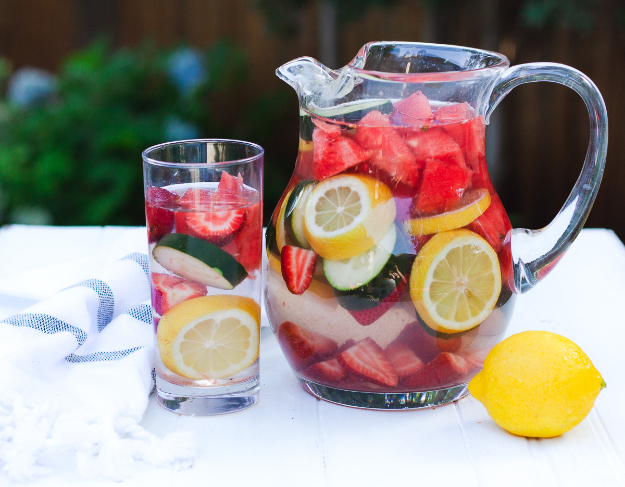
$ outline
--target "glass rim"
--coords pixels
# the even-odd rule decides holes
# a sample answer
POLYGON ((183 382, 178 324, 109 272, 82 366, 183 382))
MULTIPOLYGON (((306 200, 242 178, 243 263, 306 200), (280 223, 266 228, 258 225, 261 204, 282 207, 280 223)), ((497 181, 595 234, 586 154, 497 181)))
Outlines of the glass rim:
POLYGON ((510 61, 505 55, 497 52, 483 49, 450 44, 443 44, 420 42, 375 41, 374 41, 364 45, 356 56, 348 65, 354 71, 362 76, 381 80, 405 82, 426 82, 455 81, 470 76, 474 76, 481 73, 488 73, 495 69, 502 69, 510 66, 510 61), (356 66, 356 64, 362 54, 368 54, 368 49, 373 45, 391 45, 430 48, 451 51, 464 51, 479 54, 493 58, 496 62, 490 66, 452 71, 428 72, 402 73, 379 71, 361 68, 356 66))
POLYGON ((205 168, 208 166, 223 166, 250 163, 264 156, 264 149, 256 143, 234 139, 210 138, 204 138, 202 139, 188 139, 161 143, 147 148, 142 153, 143 162, 162 167, 197 168, 205 168), (149 156, 150 153, 167 147, 176 146, 210 144, 216 143, 225 143, 233 145, 240 145, 252 147, 258 151, 257 154, 244 158, 218 162, 201 162, 191 163, 162 161, 149 156))

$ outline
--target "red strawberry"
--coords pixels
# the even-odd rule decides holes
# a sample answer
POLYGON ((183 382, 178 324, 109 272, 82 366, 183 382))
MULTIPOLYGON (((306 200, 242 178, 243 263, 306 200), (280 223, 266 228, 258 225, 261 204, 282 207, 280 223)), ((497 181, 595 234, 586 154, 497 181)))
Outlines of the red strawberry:
POLYGON ((198 189, 188 189, 179 201, 180 205, 188 211, 180 211, 175 213, 176 231, 206 240, 217 245, 224 245, 233 239, 245 220, 245 208, 241 207, 241 197, 224 193, 198 189))
POLYGON ((419 120, 429 119, 433 117, 433 114, 428 99, 421 91, 417 91, 417 92, 404 99, 400 100, 393 105, 396 111, 408 117, 419 120))
POLYGON ((337 356, 338 361, 348 370, 372 382, 393 387, 398 384, 398 377, 392 365, 386 357, 384 352, 376 342, 367 337, 337 356))
POLYGON ((172 231, 174 224, 174 212, 170 209, 174 207, 178 198, 175 194, 170 192, 163 188, 155 187, 150 187, 147 192, 145 205, 146 211, 146 219, 148 231, 148 238, 150 243, 155 242, 168 233, 172 231))
POLYGON ((313 380, 323 382, 338 383, 346 376, 345 371, 337 359, 334 358, 326 361, 316 363, 308 367, 302 374, 313 380))
POLYGON ((287 358, 296 370, 302 370, 314 362, 330 357, 337 351, 337 343, 333 340, 313 331, 307 329, 288 321, 281 324, 278 330, 278 340, 287 358))
POLYGON ((481 370, 483 366, 483 360, 478 357, 464 353, 463 352, 462 356, 465 360, 467 364, 469 373, 481 370))
POLYGON ((470 174, 466 168, 456 165, 449 164, 436 160, 431 160, 427 164, 422 174, 422 180, 417 198, 415 202, 415 215, 434 213, 439 213, 451 210, 460 200, 466 189, 468 184, 470 174))
POLYGON ((157 314, 162 315, 174 306, 181 303, 186 300, 207 295, 207 289, 205 285, 176 276, 166 274, 152 273, 152 303, 157 314))
POLYGON ((386 347, 385 352, 388 359, 391 363, 397 374, 401 378, 411 375, 422 369, 425 365, 405 343, 393 342, 386 347))
POLYGON ((402 384, 406 386, 427 389, 439 389, 448 386, 460 383, 461 379, 469 372, 469 365, 466 359, 461 355, 448 352, 441 352, 421 370, 403 380, 402 384))
POLYGON ((358 323, 364 326, 367 326, 373 323, 383 315, 390 309, 391 309, 396 302, 399 302, 407 287, 406 281, 402 280, 397 285, 394 291, 388 296, 380 301, 378 305, 372 308, 361 310, 348 310, 348 311, 358 323))
POLYGON ((320 180, 333 176, 357 164, 366 160, 370 157, 370 153, 361 147, 349 137, 338 134, 330 134, 323 130, 316 128, 313 133, 313 162, 315 179, 320 180))
POLYGON ((282 275, 287 287, 292 294, 302 294, 309 286, 312 280, 317 258, 317 254, 311 250, 306 250, 295 246, 285 245, 282 250, 281 255, 281 265, 282 275))
POLYGON ((376 110, 370 112, 359 122, 354 140, 362 147, 369 150, 371 154, 370 162, 390 175, 395 183, 399 182, 412 187, 417 185, 419 177, 419 167, 412 152, 391 124, 389 117, 376 110))

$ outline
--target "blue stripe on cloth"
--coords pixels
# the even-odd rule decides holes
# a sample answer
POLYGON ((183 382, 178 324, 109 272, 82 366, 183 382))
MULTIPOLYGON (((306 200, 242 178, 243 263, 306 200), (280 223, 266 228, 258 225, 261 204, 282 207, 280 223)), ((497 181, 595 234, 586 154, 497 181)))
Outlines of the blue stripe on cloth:
POLYGON ((104 281, 96 279, 88 279, 72 286, 69 289, 77 287, 84 287, 92 289, 98 294, 99 300, 99 304, 97 316, 98 331, 101 331, 111 322, 114 310, 114 298, 113 293, 108 285, 104 281))
POLYGON ((71 354, 66 357, 66 361, 73 363, 91 362, 112 361, 119 360, 144 347, 142 346, 119 351, 99 352, 95 352, 90 354, 84 355, 79 355, 71 354))
POLYGON ((142 268, 149 282, 150 277, 149 268, 148 258, 146 254, 136 252, 127 255, 119 260, 131 260, 139 264, 142 268))
POLYGON ((150 324, 153 322, 152 311, 151 306, 147 304, 139 304, 127 310, 125 313, 140 321, 150 324))
POLYGON ((27 313, 23 314, 16 314, 5 319, 2 321, 18 327, 29 327, 40 331, 47 334, 53 334, 61 332, 67 332, 72 333, 78 342, 78 346, 82 346, 87 338, 87 334, 82 330, 52 316, 38 313, 27 313))

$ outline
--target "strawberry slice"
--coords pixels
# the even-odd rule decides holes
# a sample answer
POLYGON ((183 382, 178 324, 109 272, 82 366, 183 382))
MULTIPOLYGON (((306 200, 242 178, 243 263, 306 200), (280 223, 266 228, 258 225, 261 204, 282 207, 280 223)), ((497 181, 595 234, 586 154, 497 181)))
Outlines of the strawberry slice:
POLYGON ((285 245, 282 250, 281 255, 281 265, 282 275, 287 287, 292 294, 300 294, 304 293, 311 283, 317 259, 317 254, 311 250, 306 250, 295 246, 285 245))
POLYGON ((210 242, 217 245, 222 246, 231 241, 242 226, 246 215, 245 208, 240 207, 241 202, 238 196, 234 196, 223 192, 198 189, 188 189, 179 201, 180 206, 187 211, 175 212, 176 232, 187 234, 210 242))
POLYGON ((388 345, 385 351, 386 356, 391 363, 397 374, 401 378, 412 375, 425 367, 425 365, 410 348, 409 346, 403 343, 394 342, 388 345))
POLYGON ((280 325, 278 332, 278 340, 288 360, 296 370, 302 370, 316 361, 323 360, 332 356, 336 351, 338 347, 337 343, 333 340, 323 335, 300 326, 288 321, 280 325))
POLYGON ((344 369, 336 358, 325 361, 316 363, 308 367, 303 373, 305 375, 312 380, 323 382, 338 383, 345 377, 346 373, 344 369))
POLYGON ((390 309, 392 308, 395 303, 400 301, 407 287, 407 283, 405 280, 401 280, 390 295, 380 301, 378 305, 372 308, 361 310, 348 310, 348 311, 358 323, 364 326, 370 325, 376 321, 390 309))
POLYGON ((465 357, 459 354, 447 352, 441 352, 421 370, 410 376, 402 380, 402 384, 408 387, 412 387, 428 389, 437 389, 448 386, 459 384, 461 380, 469 371, 469 365, 465 357))
POLYGON ((350 138, 339 133, 336 134, 316 128, 313 133, 313 159, 314 177, 318 180, 322 180, 335 175, 357 164, 366 160, 370 157, 370 152, 365 150, 350 138))
POLYGON ((396 372, 384 352, 376 342, 367 337, 337 356, 338 360, 344 368, 357 375, 364 378, 369 381, 379 384, 393 387, 397 385, 399 380, 396 372))
POLYGON ((171 308, 189 299, 207 295, 207 289, 205 285, 176 276, 166 274, 152 273, 152 303, 157 314, 162 315, 171 308))
POLYGON ((148 237, 150 243, 157 241, 165 235, 171 232, 174 226, 174 211, 171 210, 176 204, 178 197, 176 194, 170 192, 163 188, 155 187, 149 187, 147 192, 145 206, 148 237))

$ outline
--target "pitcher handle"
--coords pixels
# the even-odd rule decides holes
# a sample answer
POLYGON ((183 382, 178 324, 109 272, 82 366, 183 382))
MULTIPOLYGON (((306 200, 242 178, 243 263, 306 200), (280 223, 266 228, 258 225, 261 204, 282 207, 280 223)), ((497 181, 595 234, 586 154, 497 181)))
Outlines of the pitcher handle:
POLYGON ((593 82, 581 72, 568 66, 554 63, 531 63, 514 66, 504 71, 496 81, 490 96, 489 104, 485 116, 487 123, 492 112, 501 100, 515 87, 525 83, 543 81, 554 82, 570 87, 582 97, 588 109, 590 120, 590 141, 581 173, 564 205, 550 224, 541 230, 513 229, 510 235, 513 261, 515 292, 520 293, 526 292, 543 279, 564 254, 581 230, 588 216, 596 196, 602 178, 607 150, 608 134, 607 112, 602 96, 593 82))

